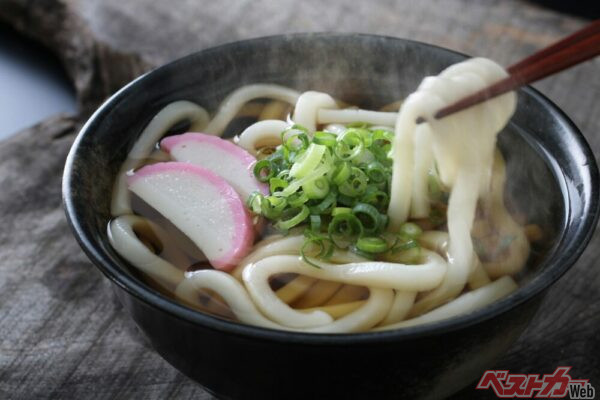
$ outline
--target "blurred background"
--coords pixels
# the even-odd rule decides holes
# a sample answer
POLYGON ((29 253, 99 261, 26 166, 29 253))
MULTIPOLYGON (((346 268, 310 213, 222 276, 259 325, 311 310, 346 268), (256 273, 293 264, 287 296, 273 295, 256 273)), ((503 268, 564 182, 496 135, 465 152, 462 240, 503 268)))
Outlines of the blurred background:
POLYGON ((63 68, 55 55, 38 43, 17 32, 3 22, 0 26, 0 111, 0 140, 14 133, 30 126, 54 114, 61 112, 75 113, 76 109, 75 91, 67 77, 63 68))
MULTIPOLYGON (((57 55, 39 41, 27 37, 28 31, 17 32, 9 21, 0 20, 0 140, 60 112, 75 113, 77 108, 76 91, 57 55)), ((260 2, 237 1, 230 3, 236 7, 226 7, 221 1, 209 6, 204 2, 198 2, 197 10, 201 16, 213 16, 215 25, 205 29, 221 31, 221 36, 235 34, 243 38, 247 26, 264 23, 264 27, 254 26, 265 34, 277 33, 269 31, 269 20, 278 19, 278 15, 265 15, 265 21, 235 21, 244 17, 244 9, 260 7, 260 2), (221 6, 229 11, 220 13, 221 6)), ((405 32, 402 25, 402 16, 393 16, 393 24, 376 25, 366 21, 365 26, 347 26, 343 20, 328 21, 326 16, 320 20, 316 7, 314 15, 296 14, 297 20, 289 24, 292 31, 332 30, 337 31, 365 31, 419 39, 419 32, 405 32)), ((536 4, 543 8, 590 20, 600 17, 600 1, 535 0, 531 1, 522 1, 523 5, 536 4)), ((90 24, 104 19, 107 15, 97 17, 91 14, 97 11, 104 13, 118 12, 117 19, 134 19, 135 1, 132 6, 114 7, 109 0, 105 6, 99 6, 93 1, 84 1, 80 3, 82 15, 90 15, 90 24)), ((329 8, 340 7, 372 17, 381 16, 383 22, 390 23, 389 16, 380 15, 377 8, 385 6, 376 1, 370 7, 371 2, 355 2, 333 2, 329 8)), ((167 33, 184 36, 190 32, 198 31, 198 27, 172 26, 160 26, 167 33)), ((161 60, 180 56, 179 47, 162 51, 161 60)), ((441 15, 433 15, 429 24, 425 21, 422 30, 435 32, 435 18, 441 15)), ((524 39, 542 44, 545 40, 543 31, 524 39)), ((484 20, 472 20, 457 29, 467 30, 482 24, 484 20)), ((456 5, 435 1, 428 2, 438 4, 442 12, 446 6, 452 8, 456 5)), ((110 35, 111 26, 107 26, 104 33, 101 28, 97 33, 110 35)), ((214 44, 199 40, 197 48, 214 44)), ((159 1, 143 1, 150 7, 155 7, 159 1)), ((490 14, 494 14, 494 2, 485 2, 490 8, 490 14)), ((400 6, 395 8, 410 10, 409 2, 403 2, 407 7, 400 6)), ((293 2, 282 2, 282 9, 291 6, 293 2)), ((1 0, 0 5, 11 1, 1 0)), ((167 21, 170 15, 163 15, 167 21)), ((183 51, 193 49, 193 45, 183 51)), ((148 50, 157 51, 149 46, 148 50)))

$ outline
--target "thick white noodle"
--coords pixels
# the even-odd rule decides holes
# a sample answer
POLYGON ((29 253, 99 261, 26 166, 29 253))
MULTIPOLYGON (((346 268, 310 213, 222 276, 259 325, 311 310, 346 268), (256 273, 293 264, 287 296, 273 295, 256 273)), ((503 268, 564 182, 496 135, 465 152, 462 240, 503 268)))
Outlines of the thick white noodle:
POLYGON ((474 265, 475 256, 470 233, 477 203, 478 183, 477 176, 465 171, 459 176, 451 193, 447 212, 449 236, 448 257, 448 270, 441 285, 416 302, 411 312, 411 316, 419 315, 441 304, 460 293, 466 283, 474 265))
POLYGON ((222 271, 210 270, 201 270, 185 274, 185 279, 176 287, 175 296, 186 303, 199 306, 198 292, 204 289, 210 289, 222 297, 234 314, 241 322, 272 329, 294 330, 317 333, 337 333, 356 332, 368 330, 384 318, 390 307, 393 297, 391 290, 381 289, 372 289, 368 300, 358 309, 328 324, 313 328, 302 329, 285 326, 272 321, 262 315, 251 300, 242 284, 230 275, 222 271))
POLYGON ((243 270, 243 280, 247 290, 255 304, 261 311, 265 315, 272 320, 283 325, 295 328, 308 328, 321 326, 329 324, 333 322, 333 318, 324 311, 316 310, 308 312, 303 312, 295 310, 277 297, 275 293, 271 290, 269 283, 269 277, 274 274, 287 272, 304 273, 304 267, 308 266, 296 256, 271 256, 249 265, 243 270))
POLYGON ((317 113, 319 109, 324 109, 337 108, 337 105, 335 101, 329 94, 313 91, 308 91, 301 94, 296 104, 293 116, 293 121, 297 124, 304 126, 311 133, 315 131, 317 126, 317 113))
POLYGON ((317 113, 317 122, 320 124, 324 124, 337 123, 346 124, 358 122, 364 122, 375 125, 394 126, 398 115, 398 113, 392 112, 386 112, 346 108, 348 109, 334 109, 320 108, 317 113))
POLYGON ((392 229, 397 229, 407 218, 411 200, 405 189, 412 188, 414 154, 414 138, 416 127, 415 121, 417 117, 424 117, 431 127, 433 135, 433 150, 442 182, 451 189, 447 215, 450 240, 448 250, 448 271, 441 285, 417 301, 411 312, 412 317, 424 313, 458 295, 462 290, 475 266, 476 259, 470 234, 479 195, 490 190, 489 185, 497 133, 503 128, 514 111, 516 100, 515 93, 508 93, 448 117, 437 120, 432 116, 439 108, 505 77, 507 73, 498 65, 488 60, 471 59, 447 69, 437 76, 424 79, 418 90, 407 98, 399 113, 393 150, 394 163, 389 215, 392 229))
POLYGON ((172 102, 159 111, 142 132, 130 151, 117 176, 113 191, 111 207, 111 212, 113 216, 117 216, 125 214, 131 214, 130 198, 126 183, 126 176, 127 172, 139 166, 141 162, 151 154, 154 149, 156 144, 167 132, 171 128, 179 122, 186 120, 191 121, 190 130, 200 130, 205 127, 209 120, 209 116, 205 109, 192 102, 183 100, 172 102))
MULTIPOLYGON (((300 252, 305 240, 304 235, 291 235, 289 236, 275 235, 272 237, 267 238, 255 245, 253 252, 246 256, 231 273, 235 277, 241 280, 243 271, 247 266, 264 258, 276 255, 292 255, 299 256, 300 252)), ((342 251, 335 249, 329 260, 336 263, 358 263, 367 261, 368 260, 351 252, 342 251)))
MULTIPOLYGON (((431 250, 436 252, 444 257, 447 257, 448 245, 449 239, 448 232, 440 231, 426 231, 418 238, 421 245, 431 250)), ((470 289, 476 289, 482 286, 489 284, 491 280, 478 257, 476 257, 474 268, 468 278, 468 284, 470 289)))
POLYGON ((296 273, 319 279, 363 286, 414 291, 430 290, 438 286, 445 274, 446 264, 442 258, 435 253, 424 250, 423 255, 425 263, 418 265, 408 265, 373 261, 369 262, 340 264, 318 263, 320 269, 306 264, 300 257, 288 255, 273 256, 259 260, 245 267, 242 274, 243 281, 255 303, 264 314, 276 321, 287 326, 302 327, 318 326, 326 324, 329 317, 318 311, 306 314, 294 310, 279 299, 269 286, 269 278, 275 274, 286 273, 296 273))
POLYGON ((299 96, 299 92, 289 88, 273 84, 251 84, 240 88, 231 93, 220 105, 218 110, 214 117, 206 127, 203 132, 219 136, 222 135, 224 130, 246 102, 257 99, 266 98, 280 100, 291 104, 295 104, 299 96))
POLYGON ((247 286, 251 286, 262 280, 267 279, 274 274, 283 273, 298 273, 320 279, 360 286, 375 287, 411 291, 424 291, 436 288, 442 281, 446 273, 446 264, 442 257, 433 252, 423 249, 422 253, 423 263, 414 265, 389 262, 375 261, 349 262, 338 264, 316 261, 320 268, 312 266, 303 261, 300 257, 291 255, 271 256, 269 263, 262 263, 263 260, 259 260, 247 266, 242 273, 242 277, 247 286), (281 261, 280 265, 276 265, 276 261, 281 261))
POLYGON ((380 125, 374 125, 369 128, 369 129, 376 130, 386 130, 392 132, 394 132, 395 129, 393 125, 392 126, 380 125))
POLYGON ((254 156, 256 156, 260 147, 269 146, 275 146, 281 144, 281 133, 290 126, 287 122, 280 120, 262 120, 251 125, 240 134, 237 144, 254 156))
POLYGON ((313 328, 304 329, 305 332, 322 333, 340 333, 359 332, 368 330, 379 323, 386 315, 392 304, 394 297, 392 290, 386 289, 370 288, 370 294, 365 304, 356 310, 340 318, 329 324, 313 328))
POLYGON ((381 323, 381 325, 387 325, 396 323, 401 321, 406 318, 410 311, 414 303, 416 296, 417 292, 405 291, 395 291, 394 299, 388 313, 384 319, 381 323))
POLYGON ((229 274, 221 271, 213 270, 200 270, 192 272, 186 274, 185 278, 177 287, 175 291, 175 296, 179 299, 192 304, 198 304, 198 291, 205 289, 209 289, 221 296, 238 319, 242 322, 263 327, 277 329, 284 328, 263 316, 254 305, 242 284, 229 274))
POLYGON ((388 330, 429 323, 446 319, 471 312, 486 306, 506 296, 516 290, 519 287, 511 277, 505 276, 487 285, 475 290, 468 292, 445 304, 423 315, 394 324, 379 327, 374 329, 376 331, 388 330))
POLYGON ((155 254, 145 245, 140 240, 134 232, 134 227, 142 229, 149 226, 152 231, 159 232, 161 228, 141 217, 132 215, 124 215, 112 220, 109 224, 108 229, 108 237, 111 244, 117 253, 131 264, 154 279, 159 284, 166 289, 173 290, 178 283, 183 279, 185 273, 155 254))
POLYGON ((434 251, 443 256, 446 257, 448 248, 448 244, 449 240, 448 232, 442 231, 430 230, 432 231, 424 231, 418 239, 420 245, 430 250, 434 251))
POLYGON ((392 231, 397 231, 404 222, 408 219, 413 188, 414 157, 414 137, 417 118, 421 116, 424 110, 438 110, 444 103, 433 94, 428 95, 417 91, 409 96, 403 104, 396 123, 394 140, 391 153, 393 161, 390 203, 388 208, 389 226, 392 231))
POLYGON ((410 207, 410 216, 413 218, 424 218, 428 217, 430 213, 429 190, 428 184, 429 178, 429 170, 434 166, 433 153, 431 148, 432 144, 432 134, 429 124, 421 124, 416 127, 414 166, 412 192, 412 197, 410 207))

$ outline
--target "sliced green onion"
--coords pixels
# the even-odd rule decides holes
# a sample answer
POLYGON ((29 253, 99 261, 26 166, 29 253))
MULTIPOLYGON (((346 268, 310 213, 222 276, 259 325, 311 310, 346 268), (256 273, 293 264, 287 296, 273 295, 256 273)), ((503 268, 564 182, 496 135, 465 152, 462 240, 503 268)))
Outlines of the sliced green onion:
POLYGON ((278 147, 278 150, 274 153, 266 158, 265 159, 271 162, 271 166, 276 174, 278 175, 279 174, 281 170, 285 169, 285 167, 284 167, 287 163, 286 159, 285 159, 283 154, 281 152, 280 147, 278 147))
POLYGON ((273 219, 277 218, 281 215, 287 204, 286 200, 284 198, 272 196, 264 197, 261 203, 261 212, 266 218, 273 219))
POLYGON ((356 121, 358 122, 353 122, 346 125, 347 128, 362 128, 364 129, 369 127, 370 125, 370 124, 366 122, 362 122, 356 121))
POLYGON ((422 229, 417 224, 409 222, 406 222, 400 226, 399 233, 402 236, 412 239, 417 239, 422 233, 422 229))
POLYGON ((342 160, 346 161, 350 160, 359 156, 364 149, 364 144, 361 135, 354 130, 348 130, 337 137, 337 142, 334 151, 335 155, 342 160))
POLYGON ((331 215, 334 216, 344 214, 350 214, 352 211, 352 209, 348 207, 336 207, 332 209, 331 215))
POLYGON ((382 253, 388 250, 388 245, 386 241, 382 238, 378 237, 362 237, 357 240, 356 245, 357 249, 369 253, 382 253))
POLYGON ((320 203, 315 205, 310 208, 311 213, 314 214, 323 214, 327 212, 334 206, 336 202, 336 198, 337 194, 333 191, 330 191, 327 195, 320 203))
POLYGON ((377 141, 384 141, 390 143, 393 141, 394 135, 392 131, 381 129, 371 130, 372 134, 372 138, 374 142, 377 141))
POLYGON ((372 137, 372 132, 368 129, 365 128, 367 127, 351 127, 344 133, 349 134, 357 134, 362 140, 365 147, 369 147, 371 146, 373 142, 372 137))
POLYGON ((298 130, 308 135, 309 133, 307 128, 299 124, 294 124, 290 129, 294 130, 298 130))
POLYGON ((326 177, 321 177, 308 182, 302 185, 302 189, 309 199, 321 199, 326 197, 329 192, 330 186, 328 181, 326 177))
POLYGON ((299 152, 293 151, 292 151, 286 147, 282 147, 281 152, 284 161, 288 164, 293 164, 297 157, 298 153, 299 152))
POLYGON ((374 182, 384 182, 387 178, 386 168, 380 163, 376 161, 372 161, 366 168, 366 172, 370 180, 374 182))
POLYGON ((368 177, 360 168, 356 167, 351 167, 351 176, 348 181, 339 186, 339 190, 342 194, 353 197, 356 197, 362 194, 366 189, 368 182, 368 177))
POLYGON ((355 158, 350 161, 355 165, 358 166, 362 169, 364 169, 364 166, 369 164, 374 161, 375 161, 376 157, 374 155, 369 149, 365 149, 355 158))
POLYGON ((333 254, 334 248, 333 244, 326 236, 316 233, 311 230, 305 230, 304 235, 306 239, 300 251, 302 259, 308 264, 317 268, 322 268, 317 264, 316 264, 309 259, 306 253, 309 247, 313 247, 311 246, 314 245, 318 247, 318 252, 316 255, 317 258, 325 259, 329 258, 333 254))
POLYGON ((313 142, 318 144, 327 146, 328 147, 333 147, 336 145, 337 141, 337 137, 335 134, 328 132, 318 131, 314 133, 313 138, 313 142))
POLYGON ((268 182, 272 178, 274 174, 273 167, 271 161, 267 159, 262 159, 264 160, 257 161, 253 168, 253 172, 257 180, 261 182, 268 182))
POLYGON ((321 228, 321 216, 319 215, 310 215, 310 229, 314 232, 319 232, 321 228))
POLYGON ((395 244, 392 246, 391 250, 393 253, 398 252, 400 252, 409 250, 413 248, 420 247, 419 243, 415 240, 413 239, 409 239, 407 240, 400 237, 398 237, 395 244))
POLYGON ((384 231, 387 227, 389 222, 389 218, 387 214, 379 214, 379 226, 378 230, 380 231, 384 231))
POLYGON ((287 197, 287 203, 292 207, 299 207, 304 204, 309 200, 309 198, 305 192, 301 191, 300 192, 296 192, 291 195, 287 197))
POLYGON ((289 179, 289 175, 290 171, 289 169, 284 169, 282 170, 281 170, 277 173, 276 178, 283 179, 283 180, 287 180, 289 179))
POLYGON ((323 258, 327 258, 331 256, 334 251, 334 247, 333 243, 329 239, 329 237, 323 234, 311 230, 305 229, 304 234, 305 238, 310 242, 318 246, 319 250, 317 257, 323 258))
POLYGON ((310 241, 305 241, 302 246, 300 251, 301 259, 307 264, 318 269, 322 269, 322 267, 311 260, 310 260, 306 254, 306 247, 312 244, 312 242, 310 241))
POLYGON ((247 207, 254 213, 256 214, 260 214, 261 212, 261 203, 264 197, 262 193, 261 193, 257 191, 251 194, 248 198, 246 202, 247 207))
POLYGON ((285 231, 290 229, 295 226, 301 223, 308 217, 310 213, 308 208, 305 204, 299 209, 288 209, 288 213, 298 210, 296 214, 289 218, 284 220, 283 219, 277 222, 276 225, 277 228, 285 231))
POLYGON ((300 178, 305 176, 316 168, 320 162, 326 150, 326 146, 311 143, 306 150, 293 164, 289 174, 291 177, 300 178))
POLYGON ((337 199, 337 203, 341 205, 349 207, 353 207, 358 201, 358 199, 354 197, 347 196, 342 194, 340 194, 337 199))
POLYGON ((363 226, 359 219, 354 215, 350 213, 335 215, 329 224, 328 233, 331 241, 339 247, 343 247, 335 240, 340 238, 348 239, 354 237, 361 237, 363 233, 363 226))
POLYGON ((285 196, 289 196, 291 194, 295 192, 305 183, 318 178, 326 174, 330 169, 325 165, 320 165, 320 166, 305 176, 299 179, 295 179, 291 181, 289 185, 283 190, 281 194, 285 196))
POLYGON ((369 234, 375 233, 379 231, 381 220, 380 214, 375 207, 369 204, 359 203, 353 207, 352 212, 362 223, 364 231, 369 234))
POLYGON ((282 190, 288 186, 288 182, 285 179, 277 178, 273 178, 269 179, 269 183, 270 193, 274 193, 282 190))
MULTIPOLYGON (((312 266, 317 266, 307 255, 313 253, 312 248, 316 246, 318 259, 331 256, 335 247, 342 247, 368 258, 380 253, 385 257, 395 252, 406 258, 420 249, 416 240, 420 233, 418 226, 409 224, 400 228, 393 246, 378 234, 391 235, 385 232, 389 219, 386 212, 389 205, 392 170, 392 160, 388 157, 394 137, 393 132, 386 129, 370 129, 368 123, 347 124, 346 130, 337 135, 333 133, 320 131, 310 134, 307 129, 297 124, 281 132, 282 144, 261 154, 262 159, 254 167, 254 174, 260 181, 269 183, 269 197, 255 192, 247 200, 247 205, 250 210, 271 220, 278 229, 285 231, 302 223, 305 227, 305 244, 301 251, 303 259, 312 266)), ((445 220, 445 206, 440 202, 433 204, 430 218, 434 219, 437 212, 442 224, 445 220)))
POLYGON ((363 196, 360 201, 364 203, 370 204, 377 208, 380 212, 386 210, 389 204, 389 195, 375 186, 369 186, 366 190, 363 196))
POLYGON ((337 185, 341 185, 349 179, 351 175, 351 167, 350 163, 346 162, 344 162, 339 165, 338 166, 333 173, 332 177, 332 181, 337 185))
POLYGON ((303 127, 299 125, 294 125, 290 128, 285 130, 281 133, 281 138, 283 145, 283 147, 287 149, 292 152, 296 152, 308 147, 310 140, 308 136, 308 131, 303 127))

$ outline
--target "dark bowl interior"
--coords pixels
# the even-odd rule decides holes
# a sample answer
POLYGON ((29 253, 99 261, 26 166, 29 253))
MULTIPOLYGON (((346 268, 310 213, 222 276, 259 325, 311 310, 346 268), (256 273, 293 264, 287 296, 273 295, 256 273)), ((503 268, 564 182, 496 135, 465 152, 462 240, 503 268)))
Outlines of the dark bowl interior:
MULTIPOLYGON (((400 39, 363 35, 310 34, 306 35, 278 36, 235 43, 199 52, 169 64, 139 78, 114 95, 92 116, 79 135, 70 153, 65 170, 63 192, 67 216, 80 243, 91 259, 118 288, 119 296, 162 355, 179 368, 209 388, 226 396, 244 397, 232 385, 244 385, 250 391, 257 392, 261 386, 242 382, 225 384, 201 367, 182 358, 175 345, 163 341, 146 320, 148 315, 180 322, 182 330, 218 333, 224 344, 231 337, 242 338, 246 346, 275 346, 286 342, 291 347, 317 346, 327 352, 329 347, 403 343, 438 337, 449 332, 485 331, 484 323, 501 319, 519 312, 524 316, 514 320, 511 339, 486 356, 478 366, 485 367, 520 334, 533 314, 544 290, 574 263, 591 237, 598 214, 598 171, 591 151, 580 133, 564 114, 542 95, 530 88, 520 90, 518 108, 509 125, 500 135, 499 144, 507 160, 508 178, 507 200, 512 210, 527 215, 528 221, 539 224, 545 232, 545 241, 536 246, 525 273, 520 276, 521 289, 501 301, 470 314, 428 325, 381 333, 322 335, 280 332, 237 324, 197 312, 176 303, 148 287, 111 248, 106 236, 112 186, 116 174, 128 151, 146 124, 164 105, 176 100, 189 99, 213 111, 227 94, 244 84, 262 82, 282 84, 301 91, 309 89, 323 91, 347 102, 370 108, 376 108, 405 97, 415 89, 424 76, 436 74, 449 65, 463 59, 463 55, 433 46, 400 39)), ((407 392, 414 396, 447 394, 463 386, 477 375, 462 373, 462 378, 435 391, 435 385, 407 392)), ((413 379, 428 375, 414 368, 413 379)), ((448 359, 440 369, 460 362, 448 359)), ((398 384, 388 381, 388 388, 396 390, 398 384)), ((402 369, 401 364, 390 364, 389 368, 402 369)))

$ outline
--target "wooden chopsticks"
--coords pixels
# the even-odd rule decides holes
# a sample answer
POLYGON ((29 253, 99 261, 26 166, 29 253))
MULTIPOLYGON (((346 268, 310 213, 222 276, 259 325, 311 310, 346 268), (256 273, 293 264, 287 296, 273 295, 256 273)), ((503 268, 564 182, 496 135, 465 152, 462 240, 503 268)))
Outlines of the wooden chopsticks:
POLYGON ((434 118, 439 119, 489 99, 551 75, 592 58, 600 54, 600 18, 582 29, 518 62, 514 64, 507 69, 510 75, 504 79, 437 111, 434 118))

